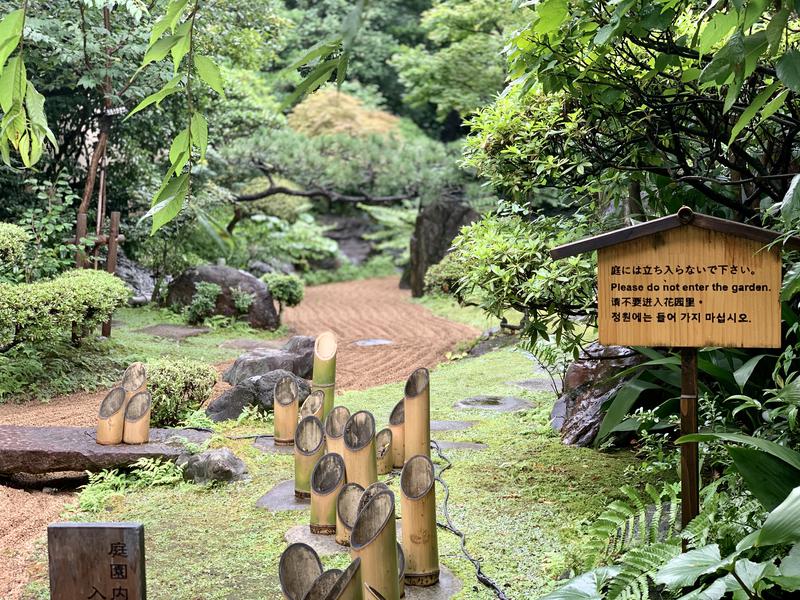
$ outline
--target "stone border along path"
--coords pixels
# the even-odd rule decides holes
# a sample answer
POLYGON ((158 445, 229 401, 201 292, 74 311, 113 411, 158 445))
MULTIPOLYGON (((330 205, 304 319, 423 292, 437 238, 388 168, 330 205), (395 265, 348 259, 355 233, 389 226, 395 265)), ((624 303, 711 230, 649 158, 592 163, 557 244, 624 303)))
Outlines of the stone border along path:
MULTIPOLYGON (((304 300, 299 306, 285 309, 283 321, 294 334, 316 335, 327 329, 333 330, 339 341, 337 380, 337 390, 364 389, 403 380, 418 366, 433 367, 446 360, 446 354, 462 342, 475 339, 480 333, 477 329, 436 316, 421 305, 410 302, 410 291, 398 289, 399 278, 395 277, 337 283, 307 288, 304 300), (365 339, 390 339, 393 344, 363 347, 353 343, 365 339)), ((28 561, 37 540, 44 538, 48 522, 56 521, 65 504, 74 501, 74 494, 55 495, 12 489, 0 485, 0 565, 12 556, 9 569, 0 569, 0 599, 18 600, 29 578, 28 561)), ((81 392, 54 399, 48 403, 0 404, 0 424, 36 426, 94 426, 99 405, 108 390, 81 392)), ((218 382, 211 397, 216 398, 230 386, 218 382)), ((230 365, 230 361, 216 366, 220 373, 230 365)))

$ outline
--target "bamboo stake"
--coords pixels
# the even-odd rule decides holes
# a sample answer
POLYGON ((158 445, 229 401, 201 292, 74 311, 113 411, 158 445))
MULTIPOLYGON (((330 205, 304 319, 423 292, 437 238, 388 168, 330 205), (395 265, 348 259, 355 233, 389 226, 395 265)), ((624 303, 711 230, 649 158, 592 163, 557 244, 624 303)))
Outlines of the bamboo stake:
POLYGON ((393 467, 398 468, 402 468, 405 461, 405 430, 404 423, 405 419, 404 414, 404 399, 396 404, 391 413, 389 421, 389 428, 392 432, 392 455, 393 467))
POLYGON ((393 467, 393 458, 392 447, 393 443, 392 430, 385 428, 376 434, 376 455, 377 471, 378 475, 382 475, 390 473, 393 467))
POLYGON ((323 418, 324 404, 324 394, 319 390, 315 390, 308 396, 302 404, 299 415, 300 419, 302 419, 308 416, 314 416, 322 422, 323 418))
POLYGON ((361 559, 363 584, 373 588, 388 600, 399 600, 400 596, 399 588, 394 495, 388 491, 382 491, 373 498, 358 516, 351 537, 351 557, 361 559))
POLYGON ((318 418, 313 416, 309 416, 302 419, 296 427, 294 452, 295 462, 295 497, 300 498, 310 498, 311 492, 310 481, 313 468, 324 453, 325 446, 322 425, 318 418))
POLYGON ((390 491, 390 489, 386 483, 380 482, 375 482, 367 487, 364 491, 358 503, 358 507, 357 511, 358 513, 362 512, 369 502, 378 494, 385 491, 390 491))
POLYGON ((274 443, 278 446, 289 446, 294 444, 294 435, 298 420, 299 409, 298 404, 298 387, 293 377, 286 375, 277 381, 274 387, 274 443))
POLYGON ((282 553, 279 563, 279 580, 282 593, 285 600, 302 600, 311 588, 314 582, 323 572, 322 564, 315 550, 306 544, 302 543, 293 543, 282 553))
POLYGON ((369 412, 359 411, 352 415, 345 426, 343 437, 344 441, 344 457, 348 481, 358 483, 365 488, 371 484, 377 481, 377 465, 375 451, 375 423, 374 418, 369 412))
POLYGON ((361 575, 361 560, 356 557, 344 571, 327 595, 324 600, 363 600, 363 595, 362 591, 363 587, 361 575))
POLYGON ((151 395, 147 390, 136 394, 131 398, 126 407, 125 412, 125 419, 123 435, 123 443, 135 445, 147 443, 149 439, 150 421, 152 401, 151 395))
POLYGON ((116 445, 122 443, 125 416, 124 412, 126 395, 124 390, 119 386, 110 390, 104 399, 101 403, 98 414, 98 421, 96 429, 96 443, 103 445, 116 445))
POLYGON ((431 586, 439 581, 439 562, 436 517, 435 482, 434 466, 430 459, 422 454, 409 458, 403 469, 400 482, 403 523, 402 530, 402 541, 407 563, 405 578, 406 583, 413 586, 431 586))
POLYGON ((311 533, 325 535, 334 535, 336 531, 336 507, 338 495, 345 483, 345 464, 340 454, 328 453, 318 460, 311 477, 311 494, 310 527, 311 533))
POLYGON ((304 600, 324 600, 333 588, 343 572, 339 569, 331 569, 323 573, 316 579, 307 593, 304 597, 304 600))
POLYGON ((407 381, 405 388, 404 408, 406 428, 405 426, 404 453, 406 462, 411 456, 420 455, 430 457, 430 408, 429 385, 429 373, 427 369, 421 368, 414 371, 407 381))
POLYGON ((401 598, 405 597, 405 579, 406 565, 405 554, 402 547, 399 542, 397 545, 398 562, 398 566, 399 590, 401 598))
POLYGON ((324 395, 323 419, 329 414, 334 405, 336 361, 338 344, 335 336, 332 332, 328 331, 318 336, 315 341, 312 381, 312 391, 321 390, 324 395))
POLYGON ((336 453, 344 457, 344 442, 343 435, 345 426, 350 417, 350 410, 343 406, 337 406, 332 409, 325 421, 325 433, 328 452, 336 453))
POLYGON ((337 498, 336 523, 336 542, 343 546, 349 546, 351 531, 358 515, 358 509, 360 500, 364 492, 364 488, 356 483, 347 483, 342 488, 337 498))
POLYGON ((144 364, 140 362, 135 362, 128 367, 123 375, 121 385, 127 395, 127 399, 144 390, 146 386, 146 369, 144 364))

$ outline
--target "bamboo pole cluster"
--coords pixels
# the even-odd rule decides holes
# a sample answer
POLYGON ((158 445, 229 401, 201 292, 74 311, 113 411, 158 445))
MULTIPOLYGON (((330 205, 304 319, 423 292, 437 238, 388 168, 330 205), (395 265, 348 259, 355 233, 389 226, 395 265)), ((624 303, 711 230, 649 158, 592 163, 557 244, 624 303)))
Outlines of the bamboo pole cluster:
POLYGON ((120 385, 110 390, 100 405, 96 430, 96 442, 101 445, 142 444, 149 442, 150 422, 152 399, 146 388, 146 371, 143 363, 132 363, 126 370, 120 385))
POLYGON ((293 543, 281 555, 279 566, 279 581, 284 600, 363 600, 361 568, 361 561, 356 557, 345 570, 335 569, 325 571, 315 550, 304 543, 293 543))

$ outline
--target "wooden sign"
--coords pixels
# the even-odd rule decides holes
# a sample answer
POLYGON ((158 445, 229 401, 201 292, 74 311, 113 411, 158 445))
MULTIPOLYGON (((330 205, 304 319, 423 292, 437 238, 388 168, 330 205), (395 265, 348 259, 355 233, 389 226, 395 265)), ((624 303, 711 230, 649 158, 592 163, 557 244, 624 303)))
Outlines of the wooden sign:
POLYGON ((143 525, 134 523, 59 523, 48 526, 48 541, 50 592, 50 600, 146 600, 144 537, 143 525))
POLYGON ((775 348, 782 346, 780 297, 781 281, 781 262, 778 248, 764 249, 764 243, 726 233, 687 225, 598 249, 598 326, 600 342, 605 345, 631 346, 775 348))

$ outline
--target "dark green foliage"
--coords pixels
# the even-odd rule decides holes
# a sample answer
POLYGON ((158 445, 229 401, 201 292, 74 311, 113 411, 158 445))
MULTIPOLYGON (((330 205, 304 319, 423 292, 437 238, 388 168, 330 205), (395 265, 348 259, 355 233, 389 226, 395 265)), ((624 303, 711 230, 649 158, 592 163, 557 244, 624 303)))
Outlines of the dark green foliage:
POLYGON ((202 362, 189 360, 166 359, 146 364, 148 389, 152 395, 152 411, 151 422, 154 427, 172 427, 177 425, 209 399, 213 387, 217 379, 217 374, 214 368, 202 362))
POLYGON ((254 300, 254 295, 239 288, 232 288, 231 292, 235 308, 239 314, 247 314, 254 300))
POLYGON ((463 271, 456 260, 453 259, 451 254, 447 254, 440 262, 430 267, 425 274, 425 295, 432 295, 440 294, 447 295, 454 295, 459 298, 458 292, 459 282, 463 275, 463 271))
POLYGON ((207 318, 213 315, 217 300, 223 289, 218 284, 210 282, 198 282, 195 286, 195 292, 190 303, 185 309, 185 316, 188 323, 193 324, 197 324, 201 323, 207 318))
POLYGON ((302 300, 304 296, 304 283, 300 278, 293 275, 286 275, 278 273, 272 273, 264 275, 261 279, 266 283, 272 297, 278 304, 278 315, 279 323, 284 307, 288 307, 297 306, 302 300))
POLYGON ((30 240, 28 232, 23 228, 17 225, 9 223, 0 223, 0 264, 6 269, 12 268, 20 263, 25 257, 26 248, 30 240))

